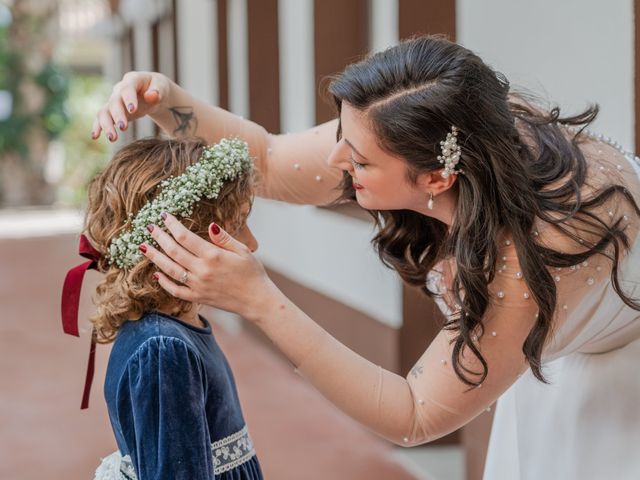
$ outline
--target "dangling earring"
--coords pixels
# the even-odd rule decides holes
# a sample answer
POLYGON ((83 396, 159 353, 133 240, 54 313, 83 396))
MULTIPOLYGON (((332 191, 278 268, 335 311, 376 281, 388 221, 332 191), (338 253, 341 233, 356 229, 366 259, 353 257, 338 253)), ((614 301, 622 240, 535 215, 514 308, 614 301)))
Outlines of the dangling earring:
POLYGON ((434 206, 433 194, 431 191, 429 194, 429 199, 427 203, 427 207, 429 210, 433 210, 434 206))

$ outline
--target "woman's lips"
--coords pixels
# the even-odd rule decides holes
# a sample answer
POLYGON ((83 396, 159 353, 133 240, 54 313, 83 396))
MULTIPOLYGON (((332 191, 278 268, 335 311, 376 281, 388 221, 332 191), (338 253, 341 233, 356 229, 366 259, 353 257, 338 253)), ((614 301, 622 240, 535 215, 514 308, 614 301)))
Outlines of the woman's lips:
POLYGON ((360 190, 364 188, 363 186, 354 181, 353 182, 353 186, 356 190, 360 190))

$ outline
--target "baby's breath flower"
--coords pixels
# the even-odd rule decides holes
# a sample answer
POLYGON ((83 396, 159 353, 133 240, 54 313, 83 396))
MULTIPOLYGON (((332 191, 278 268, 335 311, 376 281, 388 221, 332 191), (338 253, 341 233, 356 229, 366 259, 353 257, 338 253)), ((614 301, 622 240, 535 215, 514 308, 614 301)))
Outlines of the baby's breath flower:
POLYGON ((142 257, 138 247, 142 242, 158 246, 146 228, 148 224, 162 225, 160 213, 167 212, 177 217, 187 218, 192 213, 194 204, 206 197, 209 200, 217 198, 225 181, 235 180, 239 174, 252 168, 252 161, 249 155, 247 143, 237 138, 223 139, 218 143, 205 148, 198 162, 188 167, 182 175, 170 177, 159 184, 162 190, 155 199, 144 205, 136 215, 130 213, 125 225, 129 223, 130 229, 111 241, 108 258, 110 264, 116 264, 119 268, 128 269, 135 265, 142 257))

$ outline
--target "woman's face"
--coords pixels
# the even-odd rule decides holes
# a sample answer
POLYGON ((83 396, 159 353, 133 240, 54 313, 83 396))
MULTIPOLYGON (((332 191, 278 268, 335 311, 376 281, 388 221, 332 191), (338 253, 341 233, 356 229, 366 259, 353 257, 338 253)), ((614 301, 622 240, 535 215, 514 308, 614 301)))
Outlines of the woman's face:
POLYGON ((348 103, 342 102, 341 119, 342 137, 332 151, 328 161, 331 166, 339 168, 349 173, 353 179, 353 183, 359 205, 368 210, 390 210, 409 209, 424 213, 428 198, 428 193, 424 188, 411 184, 407 178, 408 167, 406 161, 390 154, 380 148, 363 114, 348 103))

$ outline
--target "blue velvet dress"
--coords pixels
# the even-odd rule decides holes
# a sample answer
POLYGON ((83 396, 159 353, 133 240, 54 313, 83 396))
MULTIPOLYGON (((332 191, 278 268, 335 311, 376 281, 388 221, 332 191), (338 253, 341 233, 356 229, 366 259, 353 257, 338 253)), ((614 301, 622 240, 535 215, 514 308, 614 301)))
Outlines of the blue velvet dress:
POLYGON ((148 312, 139 320, 125 322, 119 330, 111 352, 105 381, 104 392, 110 419, 119 450, 116 467, 120 478, 190 480, 235 479, 257 480, 264 478, 244 421, 232 372, 212 333, 210 324, 203 316, 199 317, 206 327, 199 328, 159 312, 148 312))

